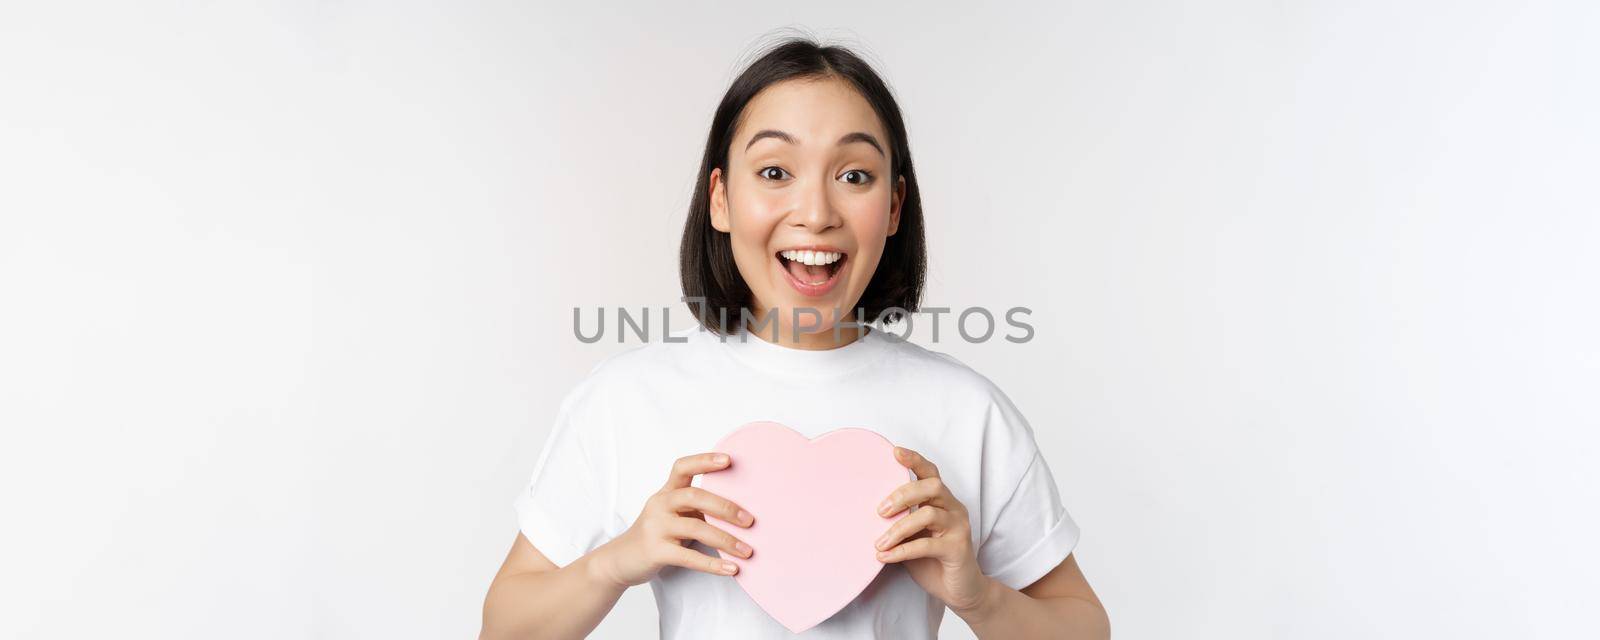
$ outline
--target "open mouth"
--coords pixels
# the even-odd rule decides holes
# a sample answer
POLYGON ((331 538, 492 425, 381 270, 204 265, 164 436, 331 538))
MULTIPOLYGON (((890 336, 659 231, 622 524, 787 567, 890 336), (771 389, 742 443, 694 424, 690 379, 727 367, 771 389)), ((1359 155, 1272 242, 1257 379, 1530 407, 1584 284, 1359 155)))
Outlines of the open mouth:
POLYGON ((780 251, 776 256, 788 277, 790 284, 803 294, 811 296, 822 295, 832 288, 848 257, 843 251, 797 249, 780 251))

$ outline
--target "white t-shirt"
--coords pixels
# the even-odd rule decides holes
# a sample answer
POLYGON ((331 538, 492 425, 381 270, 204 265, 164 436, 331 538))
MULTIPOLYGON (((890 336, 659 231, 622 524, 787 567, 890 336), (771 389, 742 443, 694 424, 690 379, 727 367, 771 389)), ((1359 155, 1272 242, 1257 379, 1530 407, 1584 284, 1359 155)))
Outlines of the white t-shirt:
MULTIPOLYGON (((758 420, 778 421, 811 438, 844 426, 865 427, 923 455, 938 466, 943 481, 970 512, 972 534, 982 572, 1018 590, 1034 582, 1069 556, 1080 530, 1062 506, 1053 476, 1036 446, 1031 427, 1004 394, 986 378, 951 357, 875 331, 844 347, 820 351, 793 349, 740 333, 725 339, 698 327, 673 334, 687 343, 655 342, 620 353, 600 363, 565 398, 526 491, 515 502, 521 532, 556 565, 564 566, 628 529, 650 495, 661 489, 674 459, 712 450, 720 438, 740 426, 758 420)), ((796 637, 755 604, 733 578, 670 567, 650 581, 659 608, 661 638, 724 638, 741 640, 796 637)), ((806 638, 935 638, 944 605, 921 588, 900 565, 889 564, 860 596, 831 618, 799 635, 806 638)), ((712 555, 716 551, 695 542, 692 547, 712 555)))

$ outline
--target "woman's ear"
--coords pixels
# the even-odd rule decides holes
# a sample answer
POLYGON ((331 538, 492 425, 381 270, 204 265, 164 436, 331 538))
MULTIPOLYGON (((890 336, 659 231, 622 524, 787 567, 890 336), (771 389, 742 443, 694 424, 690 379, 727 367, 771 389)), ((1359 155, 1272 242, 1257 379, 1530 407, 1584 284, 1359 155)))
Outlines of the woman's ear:
POLYGON ((714 168, 710 175, 710 181, 709 208, 711 223, 714 229, 726 233, 730 232, 731 227, 729 223, 726 199, 726 189, 720 168, 714 168))
POLYGON ((898 176, 896 184, 892 195, 891 212, 887 235, 891 236, 896 233, 900 220, 901 209, 903 204, 906 193, 906 183, 903 176, 898 176))

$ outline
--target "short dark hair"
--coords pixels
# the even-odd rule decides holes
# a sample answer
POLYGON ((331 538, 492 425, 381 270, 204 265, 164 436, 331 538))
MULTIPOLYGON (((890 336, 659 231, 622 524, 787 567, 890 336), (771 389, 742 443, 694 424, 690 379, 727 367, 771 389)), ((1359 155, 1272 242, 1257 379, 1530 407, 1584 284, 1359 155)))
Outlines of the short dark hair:
POLYGON ((751 291, 736 267, 729 234, 713 228, 710 217, 710 173, 716 168, 727 174, 730 145, 746 105, 765 87, 790 79, 840 78, 850 83, 870 104, 888 132, 891 163, 889 183, 893 185, 896 177, 906 180, 897 232, 887 238, 881 261, 853 311, 868 321, 896 322, 903 312, 915 312, 919 309, 926 268, 926 251, 919 191, 901 112, 889 88, 867 62, 851 51, 839 46, 826 46, 807 38, 786 38, 769 47, 732 82, 716 110, 705 147, 680 246, 680 280, 686 302, 701 324, 714 333, 723 333, 723 318, 732 320, 736 334, 741 311, 750 303, 751 291))

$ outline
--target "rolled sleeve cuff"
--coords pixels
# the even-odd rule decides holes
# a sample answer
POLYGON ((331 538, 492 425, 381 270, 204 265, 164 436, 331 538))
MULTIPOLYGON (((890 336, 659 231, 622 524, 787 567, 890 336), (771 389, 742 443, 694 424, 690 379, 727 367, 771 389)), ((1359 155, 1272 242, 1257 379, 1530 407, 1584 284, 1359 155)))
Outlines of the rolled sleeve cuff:
POLYGON ((519 528, 523 536, 543 555, 559 567, 564 567, 580 557, 585 553, 563 536, 561 523, 547 515, 541 507, 525 494, 517 500, 515 505, 519 528))
POLYGON ((1065 560, 1075 547, 1080 537, 1080 530, 1068 513, 1063 512, 1061 518, 1043 538, 1019 558, 999 569, 990 573, 990 577, 1011 588, 1019 590, 1031 585, 1065 560))

